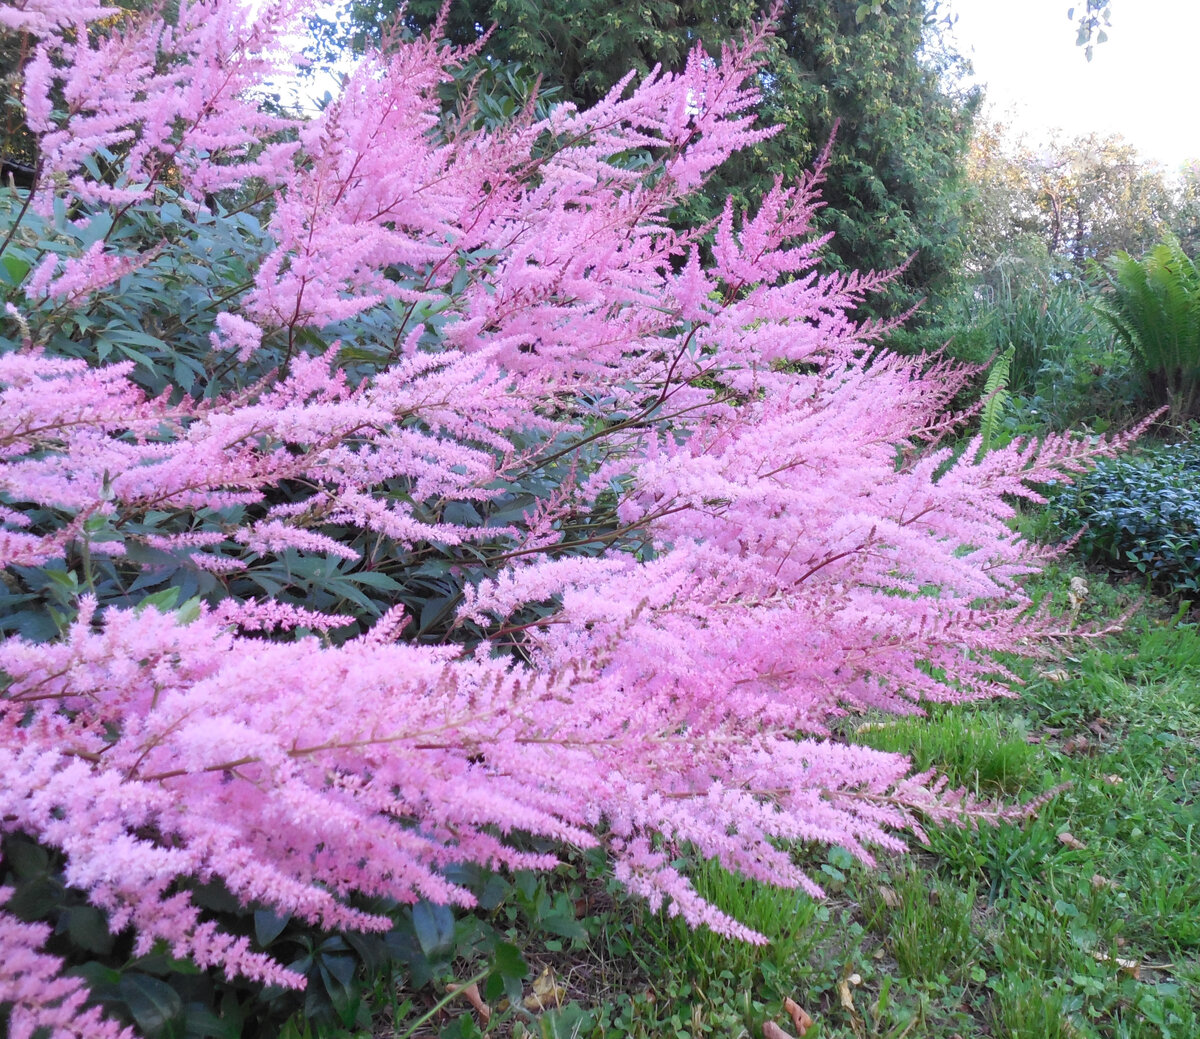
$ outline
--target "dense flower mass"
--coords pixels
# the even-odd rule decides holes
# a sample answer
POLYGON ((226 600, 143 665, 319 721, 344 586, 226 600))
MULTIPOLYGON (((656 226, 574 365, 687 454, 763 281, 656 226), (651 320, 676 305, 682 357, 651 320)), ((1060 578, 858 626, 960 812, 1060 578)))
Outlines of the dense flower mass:
MULTIPOLYGON (((279 2, 253 18, 238 0, 184 2, 174 23, 99 6, 19 0, 0 10, 0 25, 27 36, 23 101, 40 149, 33 197, 5 209, 11 291, 0 355, 0 561, 12 604, 34 601, 41 613, 13 613, 0 646, 0 833, 22 833, 65 855, 67 881, 148 949, 284 986, 304 979, 203 915, 179 880, 220 878, 236 897, 330 927, 372 929, 388 922, 349 905, 352 892, 467 906, 472 895, 446 878, 450 863, 541 869, 554 862, 514 834, 608 849, 626 886, 692 922, 753 941, 757 936, 703 901, 671 863, 680 842, 762 881, 819 890, 783 851, 791 840, 839 844, 865 861, 921 825, 997 814, 892 755, 838 743, 830 725, 845 712, 993 695, 1005 689, 994 651, 1034 652, 1057 634, 1020 589, 1039 557, 1009 526, 1014 498, 1104 449, 1067 438, 979 454, 936 446, 963 419, 947 411, 970 372, 877 349, 883 330, 849 315, 886 276, 821 274, 819 242, 805 241, 821 176, 775 189, 754 214, 725 213, 713 228, 679 229, 667 217, 730 154, 771 132, 753 125, 756 37, 714 62, 698 50, 683 73, 624 83, 592 110, 527 111, 499 129, 443 112, 438 91, 468 57, 424 38, 365 57, 317 118, 288 119, 263 104, 262 82, 283 70, 301 2, 279 2), (191 602, 148 595, 165 583, 191 602)), ((11 1003, 14 1034, 119 1035, 118 1027, 73 1012, 83 997, 39 948, 43 933, 0 909, 0 1004, 11 1003)))

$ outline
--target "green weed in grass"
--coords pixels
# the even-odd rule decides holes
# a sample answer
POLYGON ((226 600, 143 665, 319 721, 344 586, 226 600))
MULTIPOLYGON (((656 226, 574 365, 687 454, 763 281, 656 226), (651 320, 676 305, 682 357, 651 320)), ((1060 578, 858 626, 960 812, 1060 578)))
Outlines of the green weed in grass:
POLYGON ((918 866, 907 862, 881 883, 867 885, 863 904, 866 926, 883 938, 887 951, 896 959, 902 978, 931 981, 942 975, 961 978, 966 976, 973 963, 972 915, 976 894, 973 882, 964 891, 931 877, 918 866))
POLYGON ((664 992, 677 998, 683 988, 694 986, 709 992, 713 985, 697 981, 704 978, 721 990, 752 993, 757 998, 777 999, 790 993, 790 986, 808 973, 818 945, 829 940, 829 908, 798 890, 777 889, 733 875, 711 860, 697 864, 691 878, 700 894, 768 938, 765 946, 727 940, 706 929, 692 930, 676 918, 649 917, 640 930, 643 956, 660 966, 651 970, 664 992))
POLYGON ((991 1018, 994 1039, 1079 1039, 1080 1033, 1065 1017, 1063 994, 1058 989, 1046 987, 1040 983, 1006 977, 998 983, 993 994, 991 1018))
POLYGON ((911 757, 915 770, 922 771, 934 766, 954 784, 991 795, 1017 796, 1027 789, 1033 778, 1035 752, 1025 739, 1026 731, 1020 721, 960 706, 949 708, 934 705, 927 715, 868 721, 852 734, 853 740, 883 751, 901 752, 911 757))

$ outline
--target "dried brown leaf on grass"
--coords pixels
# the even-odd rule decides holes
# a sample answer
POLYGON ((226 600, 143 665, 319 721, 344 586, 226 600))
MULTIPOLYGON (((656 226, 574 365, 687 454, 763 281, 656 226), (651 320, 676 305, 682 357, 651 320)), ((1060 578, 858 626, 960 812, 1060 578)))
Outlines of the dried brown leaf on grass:
POLYGON ((1060 751, 1067 756, 1072 756, 1083 753, 1090 753, 1093 749, 1087 736, 1082 734, 1078 734, 1067 739, 1060 747, 1060 751))
POLYGON ((1141 965, 1139 961, 1113 956, 1095 950, 1092 955, 1098 962, 1115 964, 1120 971, 1127 974, 1135 980, 1141 980, 1141 965))
POLYGON ((446 985, 448 993, 460 993, 478 1013, 485 1027, 493 1014, 491 1008, 482 999, 476 982, 465 986, 452 983, 446 985))
POLYGON ((891 909, 895 909, 900 908, 902 902, 900 897, 892 887, 885 885, 878 885, 878 891, 879 895, 885 906, 891 909))
POLYGON ((565 987, 559 984, 551 967, 547 966, 531 984, 531 993, 524 998, 523 1004, 526 1009, 533 1011, 538 1011, 561 1006, 567 995, 565 987))
POLYGON ((799 1004, 790 997, 785 997, 783 1004, 784 1011, 788 1013, 799 1036, 803 1037, 808 1030, 813 1026, 814 1020, 799 1004))
POLYGON ((850 1016, 850 1024, 855 1036, 860 1038, 865 1036, 865 1026, 862 1018, 855 1006, 851 989, 863 982, 860 975, 856 973, 851 973, 837 980, 837 989, 840 1003, 850 1016))

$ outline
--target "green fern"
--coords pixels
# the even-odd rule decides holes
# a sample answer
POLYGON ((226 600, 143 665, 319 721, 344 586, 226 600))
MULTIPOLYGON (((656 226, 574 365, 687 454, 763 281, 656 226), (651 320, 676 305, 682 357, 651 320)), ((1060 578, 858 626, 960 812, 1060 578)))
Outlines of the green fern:
POLYGON ((1008 387, 1012 364, 1016 348, 1011 344, 995 361, 988 375, 983 391, 984 406, 982 410, 980 432, 981 440, 976 459, 977 464, 995 444, 996 434, 1009 399, 1008 387))
POLYGON ((1112 290, 1094 309, 1112 328, 1117 338, 1127 349, 1146 380, 1157 403, 1168 405, 1172 423, 1196 417, 1200 399, 1200 267, 1186 255, 1177 239, 1170 236, 1139 261, 1122 252, 1111 261, 1110 285, 1112 290))

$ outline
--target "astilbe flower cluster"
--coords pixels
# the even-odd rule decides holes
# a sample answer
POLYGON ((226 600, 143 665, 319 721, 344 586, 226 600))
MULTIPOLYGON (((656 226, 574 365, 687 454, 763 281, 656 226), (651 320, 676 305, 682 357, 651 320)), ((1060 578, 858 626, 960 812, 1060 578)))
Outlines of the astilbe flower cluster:
MULTIPOLYGON (((549 460, 575 457, 573 475, 505 532, 514 547, 493 578, 468 584, 455 626, 497 631, 527 603, 559 604, 523 631, 517 657, 485 640, 435 647, 408 642, 399 608, 356 639, 267 639, 278 629, 331 630, 350 621, 287 604, 226 597, 186 615, 99 607, 87 596, 60 640, 0 642, 0 831, 24 833, 64 854, 66 877, 146 952, 158 943, 202 966, 294 987, 304 980, 203 917, 178 880, 220 878, 236 896, 327 927, 372 929, 389 923, 349 907, 351 892, 469 906, 472 896, 444 877, 451 862, 538 869, 553 862, 506 839, 516 832, 607 848, 628 887, 689 920, 750 941, 758 936, 703 901, 671 863, 680 842, 762 881, 820 890, 782 851, 791 840, 839 844, 865 861, 925 822, 970 821, 1002 811, 911 771, 905 758, 837 742, 830 725, 848 710, 918 711, 920 702, 995 695, 1007 687, 995 651, 1035 652, 1058 633, 1020 588, 1039 555, 1010 528, 1013 500, 1105 448, 1066 437, 975 455, 935 447, 963 418, 947 411, 969 372, 876 349, 883 329, 848 315, 885 276, 820 273, 819 241, 806 241, 821 175, 775 189, 752 215, 727 210, 712 229, 679 230, 666 217, 727 156, 771 131, 752 127, 757 36, 715 61, 696 51, 683 73, 624 83, 588 112, 565 107, 491 131, 444 119, 437 92, 464 57, 425 38, 365 57, 321 116, 300 124, 260 111, 253 93, 303 5, 282 3, 253 21, 236 0, 187 3, 172 27, 150 17, 87 29, 109 9, 78 3, 72 20, 30 0, 7 7, 0 24, 37 36, 24 100, 42 149, 36 204, 49 212, 56 192, 109 217, 169 189, 194 213, 215 205, 210 193, 247 181, 273 186, 271 240, 251 286, 222 300, 212 334, 214 353, 251 361, 267 337, 286 344, 284 366, 257 384, 197 400, 140 391, 130 367, 56 358, 40 345, 36 309, 9 311, 11 337, 0 356, 0 565, 24 568, 64 560, 99 516, 116 532, 102 547, 118 556, 136 543, 190 553, 191 565, 222 574, 286 549, 357 559, 338 531, 371 530, 401 551, 471 542, 480 530, 437 520, 419 502, 489 502, 549 460), (328 325, 373 315, 381 364, 351 379, 334 343, 305 352, 328 325), (616 517, 604 551, 572 552, 558 520, 608 506, 616 517), (122 525, 159 509, 193 514, 191 530, 154 536, 122 525), (123 173, 101 183, 85 162, 99 150, 123 173), (654 159, 652 176, 621 161, 636 149, 654 159)), ((35 930, 0 911, 0 1003, 12 1003, 14 1028, 117 1036, 117 1027, 70 1016, 80 990, 53 977, 35 930)), ((117 241, 69 259, 68 303, 78 304, 132 267, 117 241)))

